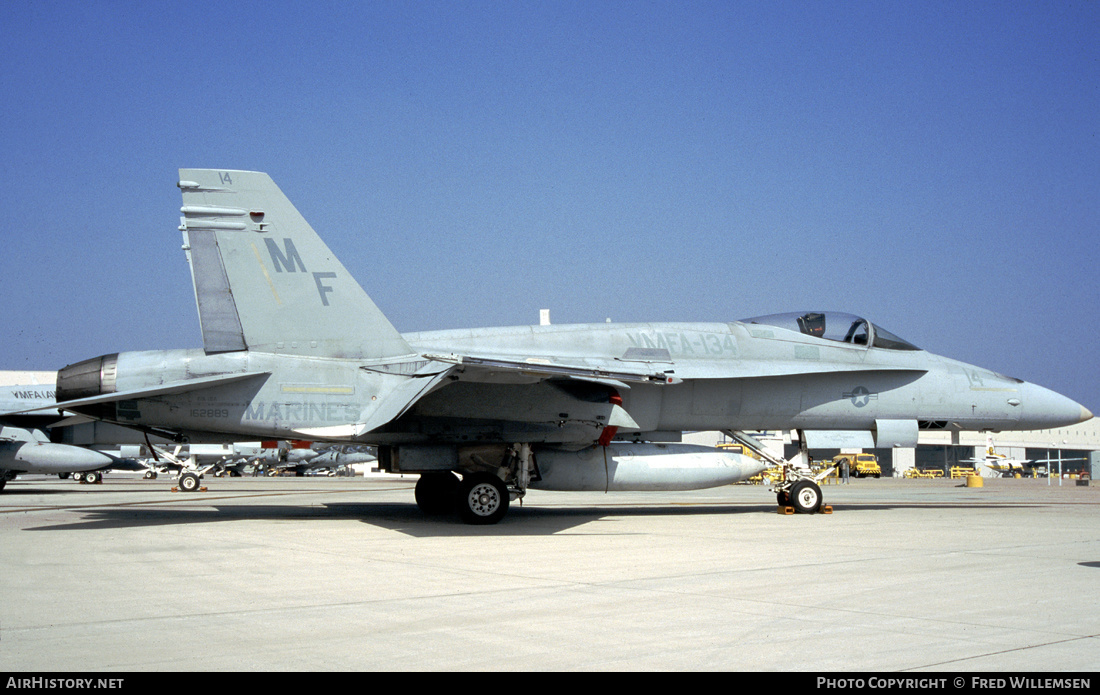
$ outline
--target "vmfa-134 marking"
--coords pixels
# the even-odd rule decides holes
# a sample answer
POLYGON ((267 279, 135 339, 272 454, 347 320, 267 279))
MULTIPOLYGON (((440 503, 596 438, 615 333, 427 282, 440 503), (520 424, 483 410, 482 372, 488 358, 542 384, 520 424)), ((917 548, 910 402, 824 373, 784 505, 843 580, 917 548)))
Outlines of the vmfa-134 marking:
MULTIPOLYGON (((720 323, 554 325, 399 333, 267 175, 253 171, 180 170, 184 248, 191 268, 203 338, 203 349, 112 354, 64 367, 58 377, 57 400, 67 410, 179 438, 287 438, 375 445, 387 470, 421 473, 416 498, 427 512, 456 508, 468 522, 487 523, 502 519, 510 501, 532 487, 591 490, 681 489, 726 484, 757 474, 763 465, 751 457, 678 443, 683 430, 799 429, 812 438, 871 446, 914 446, 920 427, 996 430, 1057 427, 1092 417, 1082 406, 1043 388, 925 352, 855 315, 807 312, 720 323)), ((806 480, 777 490, 807 512, 820 505, 820 490, 806 480)))

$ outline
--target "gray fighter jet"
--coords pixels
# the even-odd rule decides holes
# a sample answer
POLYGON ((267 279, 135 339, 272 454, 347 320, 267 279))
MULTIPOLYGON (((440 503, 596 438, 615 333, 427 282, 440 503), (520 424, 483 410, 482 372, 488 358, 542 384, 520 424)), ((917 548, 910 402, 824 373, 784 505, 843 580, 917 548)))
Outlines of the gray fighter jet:
MULTIPOLYGON (((0 490, 4 489, 8 481, 23 473, 64 475, 74 473, 90 472, 94 479, 100 475, 99 471, 114 464, 116 460, 103 453, 80 447, 51 441, 49 429, 63 419, 60 415, 39 412, 0 416, 0 490)), ((51 374, 50 379, 38 378, 27 383, 0 385, 0 413, 53 406, 55 389, 51 374)), ((17 372, 12 374, 27 377, 35 375, 17 372)), ((0 378, 0 381, 9 382, 7 378, 0 378)))
MULTIPOLYGON (((724 485, 758 474, 764 464, 749 456, 679 443, 684 430, 799 429, 803 446, 915 446, 919 429, 1001 430, 1051 428, 1080 422, 1093 416, 1082 405, 1039 386, 926 352, 863 318, 842 314, 804 312, 714 323, 657 323, 523 326, 399 334, 266 173, 185 169, 180 170, 184 248, 191 268, 203 337, 203 349, 116 353, 69 365, 58 373, 57 400, 66 410, 163 435, 197 439, 294 439, 376 445, 383 470, 421 473, 415 499, 427 513, 455 509, 469 523, 495 523, 529 487, 569 490, 671 490, 724 485)), ((792 464, 775 490, 779 499, 806 513, 820 508, 821 492, 811 476, 792 464)))

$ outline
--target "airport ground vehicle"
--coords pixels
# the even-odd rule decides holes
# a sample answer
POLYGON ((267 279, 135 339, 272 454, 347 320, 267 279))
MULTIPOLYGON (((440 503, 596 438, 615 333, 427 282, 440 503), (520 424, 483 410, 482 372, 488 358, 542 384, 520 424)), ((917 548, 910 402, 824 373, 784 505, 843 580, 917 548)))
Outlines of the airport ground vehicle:
POLYGON ((881 469, 876 455, 869 453, 844 453, 836 455, 833 459, 833 465, 839 467, 845 462, 848 463, 850 475, 854 477, 873 477, 877 478, 881 477, 881 469))

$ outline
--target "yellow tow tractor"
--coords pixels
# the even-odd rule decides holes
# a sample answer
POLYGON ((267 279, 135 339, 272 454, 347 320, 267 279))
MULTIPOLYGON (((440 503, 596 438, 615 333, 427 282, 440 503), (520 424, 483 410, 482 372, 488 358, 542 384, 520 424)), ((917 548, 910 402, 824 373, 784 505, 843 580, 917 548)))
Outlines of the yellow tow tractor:
POLYGON ((871 453, 843 454, 836 455, 833 459, 833 465, 839 468, 843 463, 847 462, 849 467, 849 474, 853 477, 872 477, 877 478, 881 477, 881 469, 876 455, 871 453))

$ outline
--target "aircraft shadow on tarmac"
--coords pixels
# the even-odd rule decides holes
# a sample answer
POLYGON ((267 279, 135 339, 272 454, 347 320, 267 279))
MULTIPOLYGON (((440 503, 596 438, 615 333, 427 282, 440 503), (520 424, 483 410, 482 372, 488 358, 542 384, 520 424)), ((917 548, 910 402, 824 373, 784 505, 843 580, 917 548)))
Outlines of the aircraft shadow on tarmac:
POLYGON ((85 531, 263 520, 280 521, 307 520, 352 520, 415 537, 517 536, 556 534, 607 517, 630 516, 669 516, 735 514, 775 512, 775 506, 743 505, 706 505, 683 507, 616 506, 611 508, 594 506, 514 508, 505 523, 483 526, 463 524, 456 515, 427 516, 414 504, 382 503, 334 503, 315 506, 287 505, 267 505, 215 506, 208 509, 84 508, 71 510, 80 518, 71 522, 28 527, 27 531, 85 531))
MULTIPOLYGON (((415 537, 526 536, 553 535, 593 522, 616 517, 675 517, 709 515, 776 514, 775 505, 738 504, 732 505, 635 505, 547 507, 532 505, 514 508, 505 522, 497 525, 473 526, 465 524, 453 515, 427 516, 414 504, 377 503, 335 503, 312 506, 292 505, 216 505, 206 509, 185 509, 118 507, 91 509, 84 507, 71 510, 80 518, 71 522, 31 527, 27 531, 84 531, 264 520, 276 521, 343 520, 356 521, 415 537)), ((970 505, 963 503, 893 503, 845 505, 839 511, 886 511, 896 509, 956 509, 970 505)), ((1019 507, 1019 504, 982 504, 983 508, 996 507, 1019 507)))
POLYGON ((9 485, 2 494, 5 500, 22 496, 30 497, 47 496, 60 496, 78 494, 86 491, 76 486, 47 488, 35 487, 20 487, 13 485, 9 485))

